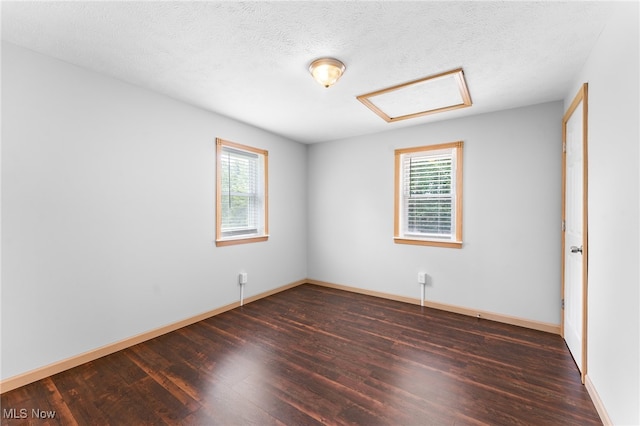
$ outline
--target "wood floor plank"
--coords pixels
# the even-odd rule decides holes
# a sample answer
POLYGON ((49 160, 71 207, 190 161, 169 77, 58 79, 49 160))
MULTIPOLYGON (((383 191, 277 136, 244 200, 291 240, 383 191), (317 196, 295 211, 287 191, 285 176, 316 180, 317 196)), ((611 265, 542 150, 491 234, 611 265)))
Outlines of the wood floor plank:
POLYGON ((560 336, 389 300, 312 285, 302 285, 254 302, 1 395, 3 414, 2 425, 137 424, 162 425, 418 425, 428 424, 489 425, 597 425, 601 423, 568 350, 560 336), (53 419, 33 419, 32 410, 56 413, 53 419))

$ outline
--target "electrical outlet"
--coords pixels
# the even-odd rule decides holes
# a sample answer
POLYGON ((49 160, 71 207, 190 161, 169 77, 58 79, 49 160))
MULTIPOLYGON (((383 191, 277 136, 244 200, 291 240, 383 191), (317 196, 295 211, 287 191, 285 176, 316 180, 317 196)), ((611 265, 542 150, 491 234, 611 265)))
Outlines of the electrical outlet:
POLYGON ((239 284, 242 285, 246 284, 248 280, 248 274, 245 272, 241 272, 239 275, 239 284))
POLYGON ((426 275, 428 275, 424 272, 419 272, 418 275, 418 283, 422 284, 426 284, 426 275))

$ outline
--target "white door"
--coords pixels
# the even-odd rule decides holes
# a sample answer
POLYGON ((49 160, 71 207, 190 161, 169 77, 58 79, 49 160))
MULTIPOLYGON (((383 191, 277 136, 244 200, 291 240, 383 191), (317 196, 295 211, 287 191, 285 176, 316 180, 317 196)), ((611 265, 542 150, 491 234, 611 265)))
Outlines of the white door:
POLYGON ((563 289, 564 310, 563 315, 563 336, 581 374, 583 381, 586 374, 586 242, 586 176, 585 172, 586 164, 586 86, 585 84, 567 112, 563 121, 565 150, 564 165, 564 200, 563 289))

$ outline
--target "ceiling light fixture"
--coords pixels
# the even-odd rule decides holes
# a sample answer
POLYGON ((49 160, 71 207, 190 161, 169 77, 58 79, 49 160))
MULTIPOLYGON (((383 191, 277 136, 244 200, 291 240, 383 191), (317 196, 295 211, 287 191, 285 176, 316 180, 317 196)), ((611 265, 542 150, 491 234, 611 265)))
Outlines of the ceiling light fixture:
POLYGON ((334 84, 341 77, 345 70, 345 65, 339 60, 332 58, 322 58, 314 61, 309 65, 309 70, 315 80, 327 88, 334 84))

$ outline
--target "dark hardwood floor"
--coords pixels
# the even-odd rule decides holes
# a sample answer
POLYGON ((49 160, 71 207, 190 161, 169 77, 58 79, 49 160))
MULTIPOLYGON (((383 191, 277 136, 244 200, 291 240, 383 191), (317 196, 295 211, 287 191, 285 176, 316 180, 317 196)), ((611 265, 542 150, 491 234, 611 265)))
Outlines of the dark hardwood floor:
POLYGON ((2 395, 3 425, 31 424, 90 425, 160 425, 164 424, 199 425, 307 425, 328 424, 388 425, 519 424, 544 425, 588 425, 601 423, 565 345, 560 336, 382 299, 310 285, 303 285, 203 321, 7 393, 2 395), (53 419, 38 419, 36 414, 45 415, 55 411, 53 419), (8 419, 25 414, 25 419, 8 419))

